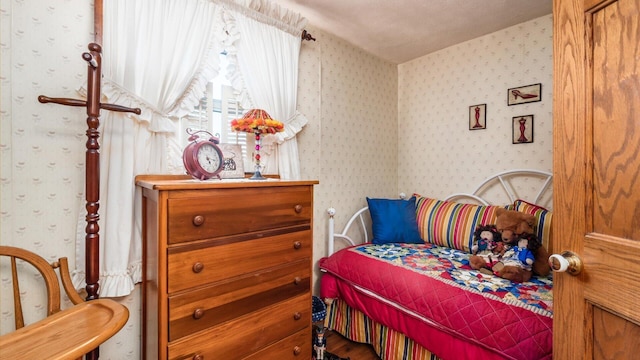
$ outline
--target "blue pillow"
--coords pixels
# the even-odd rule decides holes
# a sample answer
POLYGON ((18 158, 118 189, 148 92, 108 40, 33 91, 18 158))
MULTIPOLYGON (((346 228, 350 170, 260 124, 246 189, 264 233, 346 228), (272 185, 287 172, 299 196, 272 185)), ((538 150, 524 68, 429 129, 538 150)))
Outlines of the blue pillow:
POLYGON ((373 244, 400 243, 424 243, 420 236, 416 218, 415 196, 408 200, 396 199, 372 199, 367 197, 368 206, 372 221, 373 244))

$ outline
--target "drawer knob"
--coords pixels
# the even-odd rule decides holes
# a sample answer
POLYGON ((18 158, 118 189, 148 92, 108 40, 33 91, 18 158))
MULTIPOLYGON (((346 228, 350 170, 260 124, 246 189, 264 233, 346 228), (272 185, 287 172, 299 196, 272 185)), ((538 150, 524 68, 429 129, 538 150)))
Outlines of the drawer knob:
POLYGON ((295 205, 294 209, 296 213, 300 214, 302 212, 303 206, 299 204, 295 205))
POLYGON ((196 215, 198 216, 194 216, 193 221, 192 219, 193 225, 197 226, 201 226, 204 222, 204 216, 200 215, 196 215))
POLYGON ((294 279, 294 283, 295 285, 299 285, 302 281, 303 280, 299 277, 295 277, 294 279))
POLYGON ((294 320, 300 320, 302 315, 301 314, 300 312, 296 312, 294 315, 294 320))
POLYGON ((295 346, 293 350, 293 354, 296 356, 300 354, 301 352, 301 348, 299 346, 295 346))
POLYGON ((296 250, 301 248, 302 247, 302 243, 300 241, 296 241, 294 244, 294 249, 296 249, 296 250))
POLYGON ((199 354, 194 356, 193 356, 192 360, 204 360, 204 356, 199 354))
POLYGON ((204 313, 204 310, 200 308, 197 308, 193 313, 193 318, 197 320, 203 317, 204 313))
POLYGON ((200 273, 204 268, 204 264, 201 263, 201 262, 197 262, 193 265, 192 270, 195 273, 200 273))

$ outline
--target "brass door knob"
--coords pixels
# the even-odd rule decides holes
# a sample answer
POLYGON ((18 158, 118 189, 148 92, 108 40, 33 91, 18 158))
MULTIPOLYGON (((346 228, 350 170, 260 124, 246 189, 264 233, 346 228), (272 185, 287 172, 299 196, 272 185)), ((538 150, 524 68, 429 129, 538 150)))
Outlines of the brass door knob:
POLYGON ((578 275, 581 271, 583 266, 581 259, 574 253, 569 251, 565 251, 560 254, 552 254, 548 259, 551 269, 556 272, 567 272, 572 275, 578 275))

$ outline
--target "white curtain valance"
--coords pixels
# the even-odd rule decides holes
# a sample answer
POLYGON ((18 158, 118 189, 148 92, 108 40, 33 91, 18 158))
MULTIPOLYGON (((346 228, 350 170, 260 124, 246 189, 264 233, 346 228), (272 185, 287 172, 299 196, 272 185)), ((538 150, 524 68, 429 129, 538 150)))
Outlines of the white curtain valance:
POLYGON ((274 4, 267 0, 212 0, 213 2, 220 3, 226 9, 242 15, 247 18, 252 19, 286 32, 294 36, 300 37, 302 32, 308 21, 299 14, 280 7, 278 4, 274 4))

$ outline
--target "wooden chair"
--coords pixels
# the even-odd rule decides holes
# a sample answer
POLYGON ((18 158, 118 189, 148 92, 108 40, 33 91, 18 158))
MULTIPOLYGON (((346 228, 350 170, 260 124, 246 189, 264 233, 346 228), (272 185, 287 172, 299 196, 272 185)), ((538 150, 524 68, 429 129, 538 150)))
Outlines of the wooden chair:
POLYGON ((0 336, 0 358, 15 359, 19 358, 56 360, 81 359, 83 354, 93 354, 97 360, 97 354, 93 350, 117 333, 127 322, 130 313, 125 306, 110 299, 100 299, 85 301, 73 287, 66 258, 62 258, 51 264, 37 254, 24 249, 7 246, 0 246, 0 259, 9 258, 12 277, 15 320, 15 331, 0 336), (36 268, 44 280, 47 292, 47 317, 25 326, 20 291, 20 283, 18 273, 18 259, 36 268), (61 291, 60 282, 70 300, 75 305, 67 309, 61 310, 61 291), (59 269, 60 283, 54 270, 59 269))
POLYGON ((67 295, 74 305, 84 302, 84 300, 74 288, 71 279, 68 266, 67 258, 61 258, 57 261, 51 264, 47 262, 44 258, 30 251, 16 247, 6 246, 0 246, 0 258, 8 257, 10 261, 13 289, 13 296, 15 320, 15 326, 16 330, 25 326, 23 310, 20 295, 20 284, 18 274, 17 258, 31 265, 41 274, 46 286, 47 294, 47 316, 51 316, 61 310, 61 290, 60 283, 56 274, 55 269, 59 269, 60 279, 67 295))

